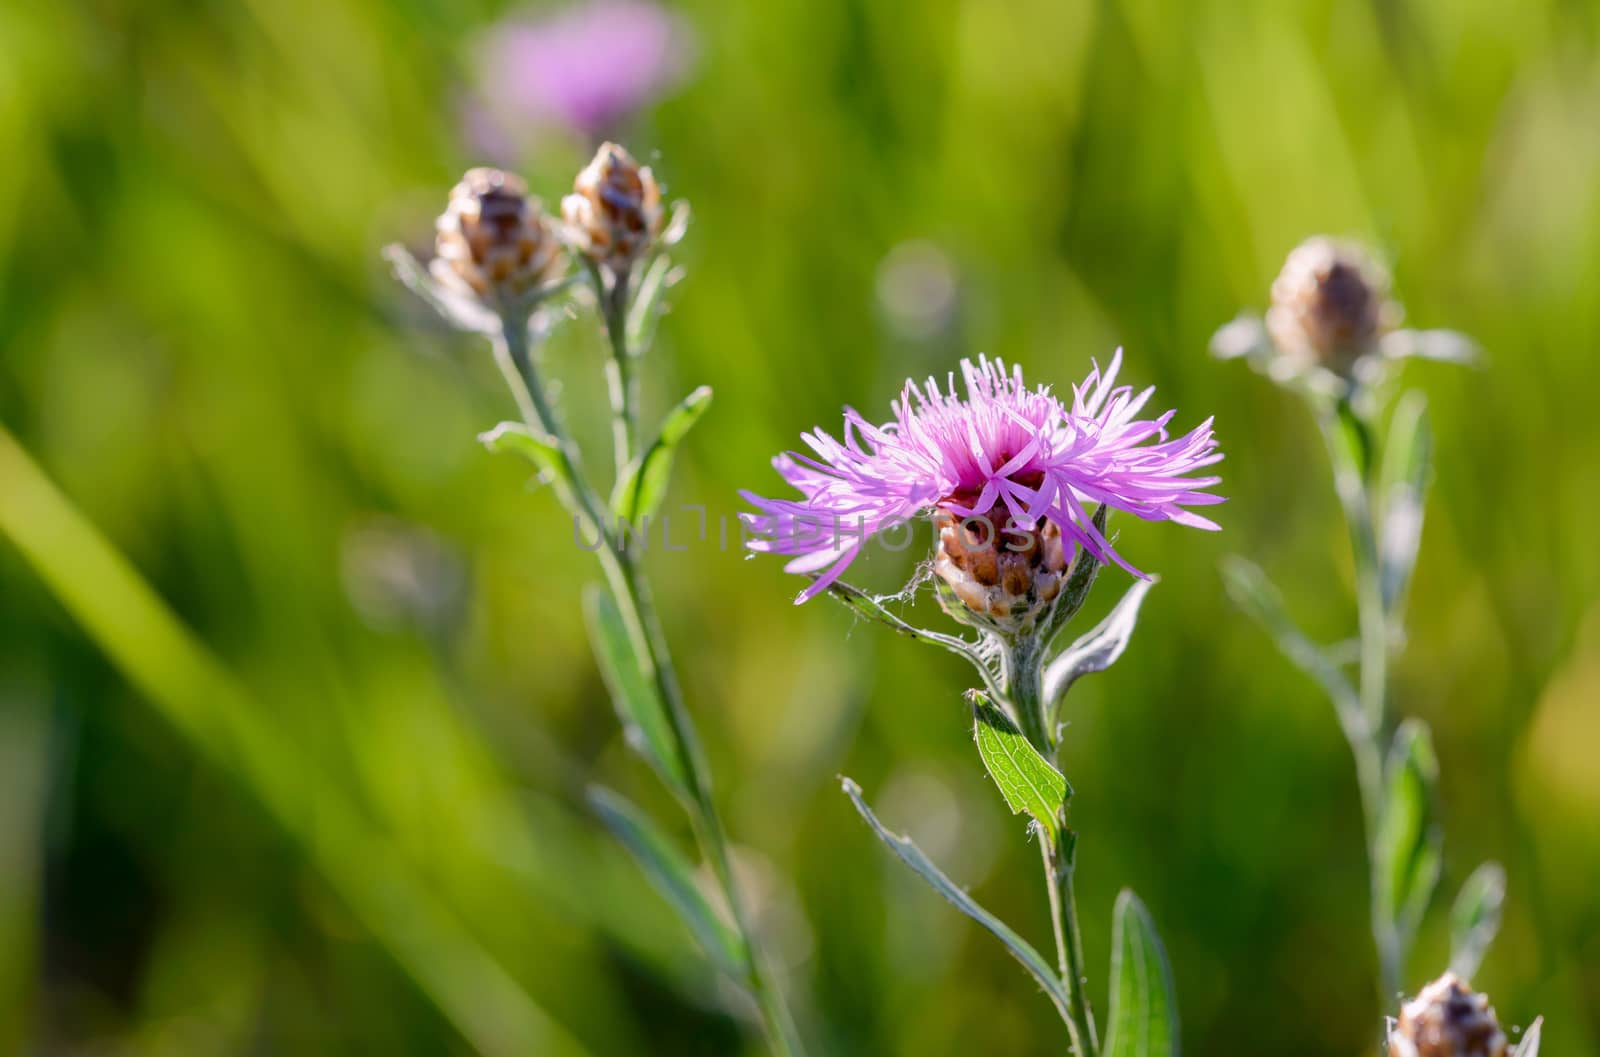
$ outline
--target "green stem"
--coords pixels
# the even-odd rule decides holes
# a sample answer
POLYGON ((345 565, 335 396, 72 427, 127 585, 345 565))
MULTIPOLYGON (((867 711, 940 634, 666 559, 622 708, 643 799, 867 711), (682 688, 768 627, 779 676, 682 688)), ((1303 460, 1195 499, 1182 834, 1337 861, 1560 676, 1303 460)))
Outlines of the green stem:
POLYGON ((606 373, 613 414, 612 424, 616 471, 620 480, 637 448, 638 400, 638 387, 626 335, 627 305, 630 287, 630 278, 627 272, 616 274, 609 290, 599 270, 595 267, 593 274, 595 288, 602 307, 602 316, 611 354, 606 367, 606 373))
POLYGON ((1378 831, 1386 806, 1382 751, 1388 723, 1389 618, 1382 594, 1380 556, 1368 467, 1358 463, 1340 441, 1338 416, 1329 408, 1318 408, 1318 417, 1332 462, 1336 488, 1351 539, 1356 578, 1359 631, 1359 699, 1365 729, 1350 736, 1364 816, 1372 929, 1379 966, 1379 1008, 1387 1009, 1403 985, 1405 950, 1399 930, 1386 912, 1380 895, 1382 880, 1379 875, 1378 831))
MULTIPOLYGON (((691 720, 637 555, 620 539, 606 531, 602 503, 580 471, 576 448, 552 409, 531 359, 526 322, 510 319, 495 344, 496 359, 527 423, 554 439, 569 482, 557 482, 561 500, 603 543, 596 552, 643 671, 655 684, 665 704, 669 726, 691 788, 682 800, 698 843, 711 868, 734 920, 748 968, 745 983, 757 1003, 766 1036, 777 1057, 802 1057, 804 1051, 780 991, 774 986, 733 871, 728 842, 711 793, 709 769, 691 720)), ((632 458, 637 412, 625 365, 618 368, 622 386, 613 389, 618 422, 614 424, 619 467, 632 458)), ((616 363, 627 364, 625 338, 610 326, 614 318, 621 327, 622 315, 608 304, 605 316, 616 363)))
MULTIPOLYGON (((1094 1019, 1085 988, 1085 961, 1074 890, 1076 835, 1065 827, 1065 805, 1061 807, 1061 840, 1040 842, 1060 974, 1070 1000, 1067 1022, 1074 1052, 1080 1057, 1097 1057, 1100 1049, 1094 1019)), ((1042 654, 1039 644, 1030 638, 1007 644, 1005 680, 1008 703, 1028 740, 1055 765, 1059 747, 1047 726, 1045 705, 1042 695, 1042 654)))

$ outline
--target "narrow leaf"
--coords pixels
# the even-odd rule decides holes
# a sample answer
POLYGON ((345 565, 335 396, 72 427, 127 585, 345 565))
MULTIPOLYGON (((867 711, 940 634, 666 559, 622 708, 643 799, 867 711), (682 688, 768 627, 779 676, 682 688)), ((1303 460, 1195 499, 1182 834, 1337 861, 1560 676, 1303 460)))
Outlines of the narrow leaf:
POLYGON ((589 636, 601 674, 611 696, 628 743, 648 760, 670 787, 679 792, 689 790, 689 784, 663 702, 655 684, 642 667, 627 629, 612 597, 597 584, 591 584, 584 592, 584 610, 589 636))
POLYGON ((1153 577, 1147 580, 1137 580, 1102 621, 1072 644, 1050 663, 1044 674, 1043 688, 1044 700, 1049 704, 1057 703, 1077 679, 1083 675, 1105 670, 1121 656, 1136 625, 1142 600, 1157 580, 1153 577))
POLYGON ((1383 502, 1379 538, 1381 588, 1385 609, 1392 612, 1403 595, 1416 561, 1422 532, 1425 494, 1432 463, 1432 438, 1427 416, 1425 399, 1420 392, 1412 391, 1405 394, 1398 403, 1392 419, 1380 474, 1380 494, 1383 502))
POLYGON ((1258 358, 1270 352, 1270 339, 1260 317, 1248 315, 1241 315, 1217 330, 1210 340, 1210 352, 1219 359, 1231 359, 1243 357, 1258 358))
POLYGON ((665 497, 670 478, 674 453, 678 444, 709 407, 712 395, 711 387, 701 386, 693 391, 666 416, 656 439, 619 479, 611 497, 612 513, 632 524, 637 524, 654 513, 665 497))
POLYGON ((1368 480, 1374 467, 1375 446, 1371 430, 1350 401, 1341 399, 1336 404, 1336 427, 1334 434, 1336 461, 1335 472, 1354 472, 1359 483, 1368 480))
POLYGON ((635 356, 642 355, 653 338, 656 323, 665 310, 664 295, 680 278, 681 273, 664 254, 653 260, 640 280, 626 324, 627 346, 635 356))
POLYGON ((605 825, 636 859, 653 886, 674 908, 705 951, 722 970, 737 979, 744 979, 748 969, 743 947, 737 935, 713 907, 696 881, 692 866, 651 820, 621 796, 606 788, 595 786, 588 791, 588 800, 605 825))
POLYGON ((1238 556, 1229 556, 1222 561, 1221 570, 1229 596, 1239 608, 1265 629, 1285 656, 1318 682, 1333 702, 1348 734, 1365 736, 1365 723, 1356 692, 1345 675, 1327 653, 1304 635, 1289 616, 1281 594, 1258 565, 1238 556))
POLYGON ((1053 848, 1061 838, 1062 814, 1071 790, 1062 773, 1040 754, 1005 713, 982 692, 970 691, 968 696, 973 706, 975 741, 986 768, 1014 814, 1027 814, 1037 822, 1053 848))
POLYGON ((1381 340, 1381 351, 1386 358, 1394 359, 1415 358, 1461 364, 1478 364, 1483 358, 1482 349, 1471 338, 1454 331, 1438 329, 1420 330, 1401 329, 1390 333, 1381 340))
POLYGON ((1178 1015, 1171 975, 1164 949, 1147 909, 1133 892, 1125 888, 1118 897, 1114 913, 1109 1022, 1103 1057, 1178 1057, 1180 1050, 1178 1015))
POLYGON ((881 624, 900 634, 918 641, 938 646, 967 660, 981 675, 991 695, 998 697, 1000 693, 994 674, 975 644, 958 637, 917 627, 888 610, 881 600, 841 581, 835 581, 827 587, 829 595, 861 616, 881 624))
POLYGON ((1506 876, 1503 866, 1490 860, 1480 865, 1461 886, 1451 912, 1451 970, 1464 979, 1472 978, 1499 929, 1506 890, 1506 876))
POLYGON ((499 316, 476 301, 460 296, 434 280, 425 267, 404 247, 398 244, 392 244, 384 248, 383 255, 390 264, 397 279, 449 323, 463 330, 490 335, 498 334, 501 325, 499 316))
POLYGON ((490 430, 479 435, 479 441, 491 452, 517 454, 531 461, 546 480, 569 480, 557 442, 547 435, 535 432, 522 423, 502 422, 490 430))
POLYGON ((864 802, 860 787, 849 778, 841 778, 842 787, 862 817, 894 854, 955 907, 999 939, 1041 986, 1065 1019, 1070 1019, 1068 997, 1062 983, 1050 965, 1026 940, 984 908, 940 871, 908 837, 894 834, 883 825, 864 802))
POLYGON ((1539 1057, 1543 1017, 1536 1017, 1513 1052, 1512 1057, 1539 1057))
POLYGON ((1432 896, 1440 872, 1442 836, 1436 824, 1432 804, 1437 777, 1437 763, 1427 725, 1415 719, 1405 721, 1396 732, 1386 767, 1386 791, 1383 815, 1379 822, 1376 844, 1379 910, 1404 938, 1413 935, 1432 896))

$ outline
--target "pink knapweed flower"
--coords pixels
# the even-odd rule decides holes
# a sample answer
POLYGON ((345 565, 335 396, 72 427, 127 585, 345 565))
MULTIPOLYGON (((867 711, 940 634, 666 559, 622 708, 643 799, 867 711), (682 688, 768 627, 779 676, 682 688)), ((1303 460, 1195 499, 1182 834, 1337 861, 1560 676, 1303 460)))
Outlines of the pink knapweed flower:
POLYGON ((816 577, 796 601, 813 598, 843 573, 869 539, 891 525, 938 510, 963 518, 983 518, 996 529, 1031 529, 1046 520, 1100 562, 1114 562, 1140 576, 1095 526, 1085 504, 1101 503, 1143 518, 1214 530, 1217 524, 1185 508, 1222 502, 1222 497, 1205 492, 1221 478, 1189 475, 1220 460, 1209 419, 1181 438, 1170 439, 1166 428, 1174 412, 1147 419, 1137 418, 1154 391, 1114 385, 1122 361, 1120 348, 1103 374, 1097 364, 1067 404, 1044 387, 1026 388, 1021 370, 984 357, 960 364, 966 395, 958 394, 953 374, 944 390, 931 378, 922 387, 909 380, 887 424, 874 425, 853 409, 846 408, 842 442, 819 428, 801 436, 815 456, 792 452, 777 456, 773 465, 801 497, 770 499, 746 491, 740 494, 760 512, 743 515, 752 551, 788 556, 787 571, 816 577))
POLYGON ((491 31, 485 45, 486 93, 518 116, 560 125, 590 137, 613 131, 616 124, 655 99, 685 74, 693 56, 690 30, 680 18, 645 0, 594 0, 537 21, 507 21, 491 31))

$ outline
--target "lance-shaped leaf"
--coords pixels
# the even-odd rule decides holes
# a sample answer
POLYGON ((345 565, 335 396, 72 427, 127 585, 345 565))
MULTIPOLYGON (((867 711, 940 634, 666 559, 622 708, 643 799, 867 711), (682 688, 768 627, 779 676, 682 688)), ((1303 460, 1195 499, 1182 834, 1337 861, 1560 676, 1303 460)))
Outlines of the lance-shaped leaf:
MULTIPOLYGON (((664 294, 682 278, 682 273, 665 254, 656 257, 645 271, 641 279, 626 324, 627 346, 635 356, 641 355, 653 339, 656 324, 665 309, 664 294)), ((680 203, 682 209, 675 211, 675 216, 680 212, 687 223, 687 203, 680 203)))
POLYGON ((1147 909, 1133 892, 1125 888, 1118 897, 1114 914, 1109 1020, 1103 1057, 1178 1057, 1180 1050, 1178 1013, 1170 971, 1163 947, 1147 909))
POLYGON ((1070 1022, 1068 995, 1056 973, 1035 948, 1007 925, 984 908, 946 876, 908 837, 895 834, 884 826, 865 803, 859 786, 849 778, 841 778, 842 787, 862 817, 894 854, 955 907, 999 939, 1040 985, 1056 1006, 1059 1013, 1070 1022))
POLYGON ((1327 652, 1304 635, 1289 616, 1281 594, 1259 566, 1239 556, 1229 556, 1222 561, 1221 570, 1228 595, 1240 609, 1255 620, 1268 632, 1284 655, 1320 684, 1334 704, 1347 734, 1365 736, 1365 723, 1356 692, 1344 674, 1327 652))
POLYGON ((1263 358, 1272 352, 1270 338, 1260 317, 1248 314, 1242 314, 1218 329, 1211 338, 1209 345, 1212 355, 1220 359, 1231 359, 1246 357, 1255 360, 1263 358))
POLYGON ((1149 590, 1158 580, 1152 576, 1149 580, 1137 580, 1102 621, 1067 648, 1047 666, 1043 679, 1043 700, 1052 705, 1058 702, 1076 680, 1083 675, 1105 670, 1121 656, 1136 625, 1141 604, 1149 590))
POLYGON ((1397 729, 1386 766, 1384 807, 1375 842, 1378 908, 1386 920, 1391 921, 1402 938, 1413 936, 1431 898, 1440 873, 1442 835, 1434 819, 1433 800, 1437 777, 1437 762, 1427 725, 1412 718, 1397 729))
POLYGON ((1342 491, 1348 487, 1360 487, 1370 476, 1374 466, 1375 445, 1371 429, 1349 400, 1342 399, 1336 402, 1334 426, 1331 436, 1335 466, 1336 484, 1342 491), (1354 474, 1353 479, 1342 479, 1344 474, 1354 474))
POLYGON ((1482 350, 1471 338, 1454 331, 1437 329, 1431 330, 1400 329, 1390 333, 1381 338, 1380 347, 1385 358, 1396 359, 1415 358, 1461 364, 1476 364, 1482 360, 1482 350))
POLYGON ((655 683, 643 669, 633 641, 612 596, 597 584, 590 584, 584 592, 584 609, 589 636, 602 677, 611 696, 628 743, 645 757, 674 791, 686 793, 690 786, 664 704, 655 683))
POLYGON ((709 407, 713 393, 709 386, 701 386, 693 391, 668 413, 654 442, 636 459, 632 462, 617 482, 610 501, 613 514, 631 524, 637 524, 654 513, 666 495, 676 447, 709 407))
POLYGON ((749 970, 744 948, 737 935, 712 905, 697 882, 691 865, 653 821, 620 795, 606 788, 595 786, 588 791, 589 802, 604 824, 635 858, 653 886, 675 909, 707 954, 722 970, 737 979, 743 980, 749 970))
POLYGON ((1005 713, 982 692, 974 690, 967 693, 974 710, 974 736, 981 757, 989 774, 999 787, 1006 802, 1014 814, 1027 814, 1036 821, 1052 847, 1060 841, 1063 810, 1072 790, 1061 772, 1042 756, 1005 713))
POLYGON ((383 255, 392 267, 395 277, 449 323, 461 329, 492 336, 498 334, 502 325, 500 317, 493 311, 475 300, 460 295, 436 281, 422 264, 400 244, 392 244, 384 248, 383 255))
POLYGON ((1380 493, 1383 503, 1378 544, 1382 595, 1385 609, 1392 612, 1403 595, 1417 558, 1423 525, 1425 493, 1431 468, 1432 439, 1426 412, 1426 400, 1420 392, 1410 391, 1398 402, 1392 419, 1380 473, 1380 493))
POLYGON ((547 435, 537 433, 522 423, 502 422, 490 430, 479 435, 479 441, 491 452, 516 454, 528 459, 540 472, 541 478, 547 481, 570 481, 557 441, 547 435))
POLYGON ((1512 1053, 1512 1057, 1538 1057, 1540 1046, 1542 1027, 1542 1016, 1536 1018, 1528 1028, 1520 1042, 1512 1053))
POLYGON ((881 600, 841 581, 834 581, 828 588, 828 594, 861 616, 884 625, 897 633, 918 641, 938 646, 967 660, 981 675, 991 695, 999 697, 1000 691, 993 671, 975 644, 956 636, 917 627, 887 609, 881 600))
POLYGON ((1451 970, 1464 979, 1472 978, 1499 929, 1506 890, 1506 875, 1503 867, 1497 862, 1489 861, 1480 865, 1463 883, 1452 908, 1450 923, 1452 955, 1451 970))

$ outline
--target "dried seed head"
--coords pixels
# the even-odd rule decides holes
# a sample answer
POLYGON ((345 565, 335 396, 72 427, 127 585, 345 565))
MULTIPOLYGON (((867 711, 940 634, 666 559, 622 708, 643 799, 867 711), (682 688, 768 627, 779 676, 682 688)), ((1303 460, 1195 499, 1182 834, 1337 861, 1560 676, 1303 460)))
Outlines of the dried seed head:
POLYGON ((1389 1039, 1389 1057, 1506 1057, 1507 1040, 1485 995, 1474 992, 1453 973, 1447 972, 1402 1007, 1400 1018, 1389 1039))
POLYGON ((492 168, 474 168, 451 190, 448 206, 436 223, 436 257, 430 264, 435 280, 484 300, 505 294, 519 295, 558 277, 562 264, 562 248, 550 220, 541 210, 537 200, 529 197, 525 183, 514 175, 492 168))
POLYGON ((1378 340, 1399 322, 1400 308, 1389 296, 1389 280, 1383 269, 1358 247, 1319 236, 1307 240, 1292 251, 1271 288, 1272 304, 1266 315, 1266 328, 1279 352, 1304 366, 1318 366, 1349 378, 1357 361, 1376 349, 1378 340))
POLYGON ((563 197, 562 212, 572 247, 595 263, 606 267, 617 275, 624 275, 648 250, 661 231, 663 214, 659 187, 649 167, 641 167, 623 147, 609 142, 601 146, 592 161, 576 176, 573 193, 563 197))
POLYGON ((941 593, 941 601, 955 618, 1012 636, 1032 629, 1059 596, 1069 563, 1059 528, 1050 520, 1030 529, 1016 525, 1002 505, 982 516, 962 518, 941 509, 933 516, 938 537, 933 570, 951 590, 941 593))

